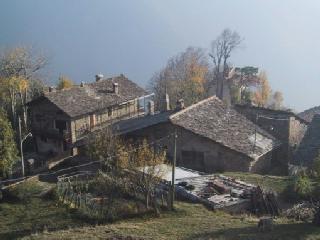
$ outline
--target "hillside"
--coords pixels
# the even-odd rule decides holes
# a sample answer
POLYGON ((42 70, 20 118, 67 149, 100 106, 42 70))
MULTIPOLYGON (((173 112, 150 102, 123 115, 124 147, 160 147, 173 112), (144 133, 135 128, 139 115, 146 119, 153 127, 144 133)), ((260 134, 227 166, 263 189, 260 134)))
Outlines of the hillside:
MULTIPOLYGON (((116 239, 129 239, 133 240, 142 239, 229 239, 320 239, 320 229, 308 223, 304 223, 283 218, 276 219, 276 225, 274 229, 271 233, 262 233, 258 231, 257 226, 258 218, 249 215, 232 215, 222 212, 216 212, 206 209, 203 205, 180 202, 176 202, 176 212, 164 212, 158 217, 151 215, 147 215, 119 221, 110 224, 106 223, 99 225, 94 224, 84 221, 75 211, 68 209, 64 206, 59 204, 53 199, 40 197, 41 192, 48 187, 41 182, 33 181, 31 183, 19 186, 19 198, 24 200, 15 199, 16 201, 8 203, 4 202, 0 204, 0 239, 116 239)), ((263 176, 255 174, 243 173, 227 173, 227 175, 232 175, 252 183, 258 183, 267 188, 271 188, 281 193, 288 183, 288 177, 283 177, 263 176)))
POLYGON ((158 218, 151 217, 121 221, 117 223, 103 225, 92 227, 79 227, 72 229, 53 232, 46 232, 39 234, 26 237, 23 239, 158 239, 162 240, 191 239, 235 239, 239 240, 243 239, 291 239, 320 239, 320 229, 306 223, 289 221, 285 219, 277 219, 275 229, 270 233, 262 233, 257 230, 258 218, 241 215, 234 216, 221 212, 216 212, 210 211, 201 205, 185 203, 180 202, 176 205, 177 209, 175 213, 164 213, 158 218))

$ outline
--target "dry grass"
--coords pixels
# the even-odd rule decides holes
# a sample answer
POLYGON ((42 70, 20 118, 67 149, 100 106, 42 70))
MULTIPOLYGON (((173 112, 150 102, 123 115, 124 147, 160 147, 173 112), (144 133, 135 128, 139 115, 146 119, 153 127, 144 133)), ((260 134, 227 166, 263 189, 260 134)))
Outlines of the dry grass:
MULTIPOLYGON (((207 209, 201 205, 179 202, 176 205, 176 211, 162 213, 160 217, 149 215, 120 221, 110 224, 106 224, 94 226, 84 222, 74 213, 62 206, 57 205, 53 200, 38 198, 36 193, 28 202, 0 203, 0 239, 15 239, 19 238, 28 239, 133 239, 160 239, 166 240, 183 239, 187 240, 192 239, 238 239, 242 240, 255 239, 311 239, 320 239, 320 229, 308 223, 297 222, 282 218, 277 219, 273 232, 263 233, 258 231, 257 226, 258 219, 253 216, 243 215, 231 215, 221 212, 214 212, 207 209)), ((283 181, 282 177, 281 179, 274 179, 276 185, 280 183, 276 181, 283 181)), ((246 175, 247 178, 259 178, 259 176, 254 176, 246 175)), ((270 178, 270 187, 274 178, 270 178)))
POLYGON ((276 220, 275 228, 272 232, 266 233, 259 232, 257 228, 258 219, 252 216, 242 215, 233 216, 222 212, 217 212, 209 211, 201 205, 185 203, 179 202, 176 206, 176 211, 164 213, 159 218, 153 217, 138 218, 117 222, 117 223, 101 225, 93 227, 80 227, 64 230, 39 234, 26 237, 24 239, 107 239, 116 236, 131 237, 147 239, 173 240, 178 239, 245 239, 309 239, 320 239, 320 228, 315 227, 310 224, 291 221, 280 218, 276 220))

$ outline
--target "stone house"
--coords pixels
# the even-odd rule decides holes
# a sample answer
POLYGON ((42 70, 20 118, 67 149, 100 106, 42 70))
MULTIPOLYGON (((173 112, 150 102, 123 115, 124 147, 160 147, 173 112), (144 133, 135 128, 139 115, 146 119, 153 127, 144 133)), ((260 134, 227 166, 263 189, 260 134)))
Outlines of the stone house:
POLYGON ((298 114, 302 118, 309 123, 308 129, 294 155, 294 164, 301 166, 310 167, 313 165, 314 159, 318 156, 320 149, 320 106, 316 106, 306 110, 298 114))
POLYGON ((294 165, 296 165, 308 167, 312 167, 315 158, 319 155, 320 147, 320 115, 318 114, 314 114, 312 119, 304 136, 294 155, 293 162, 294 165))
POLYGON ((173 155, 173 134, 176 130, 178 136, 177 141, 177 165, 205 172, 232 171, 267 172, 270 168, 271 160, 277 153, 277 148, 281 145, 278 140, 231 107, 227 107, 222 101, 215 97, 211 97, 200 102, 183 109, 183 105, 174 110, 147 116, 140 119, 134 119, 121 121, 116 124, 119 131, 128 138, 139 139, 145 138, 151 143, 155 143, 155 148, 160 147, 166 149, 168 157, 172 159, 173 155))
POLYGON ((241 105, 237 104, 239 105, 235 105, 235 109, 239 112, 245 116, 250 120, 258 125, 270 134, 282 142, 282 145, 276 162, 282 164, 284 170, 287 170, 288 164, 292 162, 294 153, 298 148, 305 134, 308 127, 308 122, 304 119, 290 111, 281 110, 277 110, 249 105, 241 105))
POLYGON ((97 75, 95 82, 86 84, 82 82, 80 86, 74 86, 68 89, 56 90, 52 88, 42 96, 28 103, 31 122, 31 127, 38 153, 45 153, 53 156, 76 155, 78 148, 82 144, 81 139, 88 133, 125 118, 132 118, 145 113, 144 102, 151 96, 147 95, 146 91, 122 75, 115 77, 104 79, 102 75, 97 75))

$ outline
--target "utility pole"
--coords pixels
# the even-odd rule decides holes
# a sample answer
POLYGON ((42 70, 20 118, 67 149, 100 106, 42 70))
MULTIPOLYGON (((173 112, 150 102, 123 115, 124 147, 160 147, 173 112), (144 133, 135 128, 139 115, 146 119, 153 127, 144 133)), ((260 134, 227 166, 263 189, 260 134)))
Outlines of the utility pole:
POLYGON ((174 153, 172 167, 172 173, 171 190, 171 210, 175 209, 174 208, 175 189, 175 171, 176 163, 177 147, 177 131, 175 128, 174 133, 174 153))
POLYGON ((260 115, 256 114, 255 125, 255 132, 254 147, 254 152, 256 148, 257 136, 257 127, 259 116, 260 115))
POLYGON ((19 115, 18 120, 19 132, 20 148, 21 161, 22 173, 23 178, 25 175, 24 163, 23 150, 23 143, 22 136, 21 123, 21 119, 19 115))

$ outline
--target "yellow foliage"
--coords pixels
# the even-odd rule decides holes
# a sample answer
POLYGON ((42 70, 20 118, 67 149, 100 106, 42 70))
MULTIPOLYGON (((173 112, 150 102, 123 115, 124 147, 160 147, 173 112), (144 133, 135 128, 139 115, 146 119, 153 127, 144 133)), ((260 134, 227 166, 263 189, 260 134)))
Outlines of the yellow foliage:
POLYGON ((254 94, 253 100, 258 106, 265 107, 268 103, 270 96, 271 92, 271 88, 268 80, 266 72, 261 72, 259 75, 260 84, 257 90, 254 94))
POLYGON ((19 89, 21 92, 26 90, 28 87, 28 81, 25 79, 20 79, 19 84, 19 89))
POLYGON ((71 88, 74 84, 72 80, 65 76, 61 76, 59 79, 59 81, 57 87, 58 90, 66 89, 71 88))
POLYGON ((200 65, 195 57, 193 56, 191 60, 191 62, 188 68, 188 79, 192 82, 194 87, 195 87, 195 91, 199 94, 201 94, 204 92, 204 88, 205 78, 208 71, 208 67, 206 66, 200 65))

